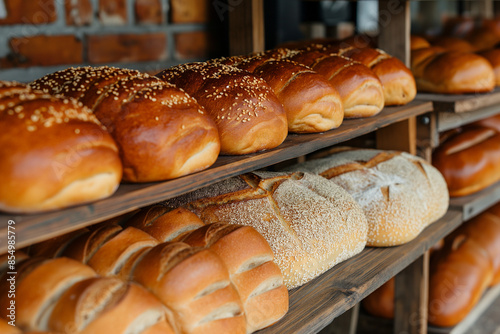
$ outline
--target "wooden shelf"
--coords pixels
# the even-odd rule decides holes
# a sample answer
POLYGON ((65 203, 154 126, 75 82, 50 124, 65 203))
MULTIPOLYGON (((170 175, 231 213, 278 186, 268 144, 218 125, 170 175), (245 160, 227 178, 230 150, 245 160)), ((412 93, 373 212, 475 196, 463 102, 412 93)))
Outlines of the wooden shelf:
POLYGON ((286 316, 276 324, 257 333, 262 334, 287 333, 316 333, 326 326, 334 319, 352 307, 418 258, 432 246, 462 223, 462 213, 451 208, 444 217, 429 226, 414 240, 401 246, 382 248, 367 247, 359 254, 337 265, 322 275, 300 287, 290 291, 290 309, 286 316))
POLYGON ((497 183, 486 188, 481 191, 471 195, 460 197, 450 198, 450 207, 454 209, 462 212, 464 221, 468 220, 472 218, 485 210, 496 203, 500 202, 500 182, 497 183))
POLYGON ((472 111, 491 106, 500 104, 500 87, 496 87, 493 91, 488 93, 466 94, 455 95, 451 94, 422 93, 418 93, 416 99, 424 101, 432 101, 434 105, 434 110, 438 112, 449 112, 460 113, 472 111))
MULTIPOLYGON (((429 102, 415 101, 405 106, 385 108, 380 114, 370 118, 345 120, 339 128, 324 133, 314 134, 289 135, 283 144, 275 149, 260 153, 242 156, 221 156, 213 166, 207 170, 170 181, 145 184, 122 184, 114 195, 109 198, 87 205, 79 206, 54 212, 35 215, 14 215, 4 214, 0 215, 0 234, 7 235, 7 224, 9 219, 15 220, 16 245, 18 249, 28 245, 48 239, 134 210, 149 205, 189 192, 218 181, 247 172, 262 168, 307 154, 323 148, 337 144, 371 132, 380 128, 399 121, 431 111, 433 105, 429 102)), ((0 254, 7 251, 7 239, 3 237, 0 241, 0 254)))

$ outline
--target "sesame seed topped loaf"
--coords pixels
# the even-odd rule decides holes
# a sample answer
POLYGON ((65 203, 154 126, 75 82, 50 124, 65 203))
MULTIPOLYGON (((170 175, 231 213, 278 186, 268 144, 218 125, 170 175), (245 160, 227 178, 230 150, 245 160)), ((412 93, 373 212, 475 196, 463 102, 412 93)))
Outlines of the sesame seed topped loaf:
POLYGON ((217 160, 220 149, 220 144, 217 129, 214 123, 201 106, 191 97, 180 89, 157 78, 137 71, 107 67, 82 67, 71 68, 50 74, 31 83, 31 87, 47 93, 73 97, 91 109, 95 115, 108 130, 117 142, 124 168, 123 180, 133 182, 148 182, 175 178, 208 168, 217 160))
POLYGON ((393 246, 405 243, 415 238, 424 228, 444 215, 448 207, 449 197, 447 188, 443 177, 438 170, 421 158, 403 152, 362 149, 338 148, 330 157, 308 161, 289 167, 289 170, 309 172, 323 176, 343 188, 353 196, 363 209, 366 215, 368 223, 368 246, 393 246))
POLYGON ((119 158, 117 145, 90 110, 73 99, 56 97, 31 90, 28 86, 19 83, 0 81, 0 172, 2 176, 0 187, 0 210, 19 213, 32 213, 59 209, 108 197, 117 189, 122 176, 122 165, 119 158))
POLYGON ((254 227, 267 241, 273 250, 275 261, 283 275, 285 284, 288 289, 300 286, 326 271, 338 263, 360 252, 366 244, 367 226, 366 219, 360 207, 346 191, 332 183, 324 182, 323 178, 313 174, 295 173, 289 174, 265 172, 255 172, 232 178, 170 200, 164 204, 174 207, 183 206, 195 213, 206 223, 225 222, 232 224, 248 225, 254 227))
POLYGON ((179 65, 165 70, 157 74, 158 77, 183 89, 200 103, 217 124, 221 142, 221 154, 234 155, 246 154, 274 148, 280 145, 286 138, 288 131, 287 117, 282 105, 272 90, 264 80, 238 68, 221 64, 200 62, 179 65))

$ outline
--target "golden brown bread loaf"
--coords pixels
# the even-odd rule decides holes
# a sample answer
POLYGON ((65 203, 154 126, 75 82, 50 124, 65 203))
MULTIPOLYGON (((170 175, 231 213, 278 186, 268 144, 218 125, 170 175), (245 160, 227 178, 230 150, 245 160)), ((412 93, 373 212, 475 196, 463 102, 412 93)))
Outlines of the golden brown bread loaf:
POLYGON ((489 62, 493 69, 495 78, 495 84, 496 86, 500 86, 500 49, 491 49, 486 51, 480 52, 477 54, 485 58, 489 62))
POLYGON ((264 172, 254 172, 229 179, 168 201, 166 204, 173 207, 183 206, 194 212, 206 223, 221 222, 252 226, 266 239, 274 253, 275 261, 283 274, 285 285, 290 289, 301 285, 326 271, 336 264, 353 256, 362 250, 366 242, 366 219, 359 206, 347 192, 336 185, 327 183, 320 177, 312 174, 296 173, 291 174, 264 172))
MULTIPOLYGON (((0 333, 5 334, 23 334, 23 332, 17 327, 9 323, 7 320, 0 318, 0 333)), ((15 324, 15 322, 11 322, 14 324, 15 324)))
POLYGON ((165 70, 157 74, 158 77, 183 89, 200 103, 215 122, 218 128, 221 142, 221 153, 231 155, 247 154, 274 148, 281 144, 287 136, 288 128, 286 114, 283 107, 274 93, 264 80, 230 65, 207 63, 192 63, 179 65, 165 70))
POLYGON ((172 311, 180 332, 197 334, 208 333, 246 333, 246 322, 240 297, 231 283, 227 269, 221 259, 214 253, 208 249, 194 248, 184 243, 178 242, 160 244, 154 247, 142 257, 136 266, 133 275, 133 280, 148 288, 172 311))
POLYGON ((321 75, 304 66, 289 60, 269 60, 256 67, 252 73, 257 76, 263 78, 273 90, 283 106, 287 116, 288 128, 289 132, 302 133, 310 133, 327 131, 339 127, 343 120, 344 116, 344 111, 340 95, 334 87, 321 75))
POLYGON ((215 124, 196 101, 180 89, 159 79, 136 71, 107 67, 82 67, 63 70, 43 77, 32 83, 31 87, 48 93, 74 97, 92 110, 97 117, 106 127, 118 144, 124 168, 123 180, 133 182, 143 182, 156 181, 174 178, 205 169, 214 163, 220 150, 220 144, 215 124))
POLYGON ((170 326, 166 319, 167 310, 157 298, 144 288, 132 282, 126 282, 117 278, 105 277, 95 277, 80 281, 74 284, 60 296, 55 305, 48 322, 48 327, 53 330, 69 333, 108 334, 144 334, 151 327, 161 324, 165 334, 175 334, 174 330, 170 326))
POLYGON ((410 38, 410 50, 418 49, 422 48, 426 48, 431 46, 429 42, 423 37, 416 35, 411 35, 410 38))
POLYGON ((288 292, 283 283, 283 277, 278 266, 273 261, 273 253, 267 241, 253 228, 248 226, 215 223, 206 225, 186 235, 181 241, 193 246, 208 248, 220 257, 229 271, 230 279, 237 291, 242 301, 247 323, 247 334, 269 326, 281 319, 288 312, 288 292))
POLYGON ((369 149, 337 148, 329 157, 307 161, 303 163, 288 167, 287 170, 302 171, 320 175, 346 190, 359 204, 364 211, 368 222, 368 246, 393 246, 405 243, 413 239, 427 226, 437 220, 446 213, 448 206, 448 193, 444 179, 438 171, 423 159, 404 152, 388 151, 369 149))
POLYGON ((476 54, 452 51, 448 51, 440 47, 431 47, 412 50, 411 55, 411 68, 416 81, 418 90, 425 92, 457 94, 470 93, 482 93, 491 91, 494 87, 495 81, 493 69, 489 62, 484 58, 476 54))
POLYGON ((449 138, 433 151, 433 165, 441 172, 445 179, 449 190, 450 196, 454 197, 470 195, 487 187, 500 180, 500 174, 498 171, 498 165, 500 162, 500 133, 491 128, 476 126, 462 128, 462 131, 449 138))
POLYGON ((0 185, 0 210, 19 213, 31 213, 59 209, 98 200, 112 195, 118 187, 122 173, 122 168, 116 144, 89 109, 83 107, 74 100, 54 97, 34 91, 22 84, 0 81, 0 130, 2 134, 0 141, 0 171, 3 180, 0 185))
POLYGON ((431 40, 432 45, 443 48, 449 51, 466 52, 472 52, 476 51, 475 47, 470 43, 466 40, 462 38, 447 36, 439 36, 431 40))
POLYGON ((393 277, 369 295, 364 299, 362 300, 361 304, 363 307, 369 314, 387 319, 394 319, 394 308, 395 286, 395 281, 393 277))
POLYGON ((325 77, 339 93, 344 107, 344 117, 348 118, 367 117, 376 115, 381 111, 384 105, 384 96, 382 84, 377 76, 367 66, 338 55, 330 54, 326 54, 321 50, 303 50, 294 55, 290 55, 289 59, 310 67, 315 71, 325 77))

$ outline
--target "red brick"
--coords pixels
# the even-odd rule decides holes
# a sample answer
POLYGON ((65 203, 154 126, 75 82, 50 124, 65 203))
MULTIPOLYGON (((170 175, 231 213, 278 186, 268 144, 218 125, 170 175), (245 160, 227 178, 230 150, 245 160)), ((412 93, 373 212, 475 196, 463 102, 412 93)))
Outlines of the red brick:
POLYGON ((32 0, 28 1, 14 0, 3 0, 7 11, 7 18, 3 19, 0 19, 0 25, 15 24, 43 24, 53 22, 56 20, 57 16, 54 0, 32 0))
POLYGON ((162 10, 162 5, 160 0, 136 0, 135 5, 135 9, 136 21, 139 23, 154 24, 158 24, 163 23, 165 19, 162 10))
POLYGON ((126 0, 99 0, 99 18, 101 22, 106 25, 121 25, 126 24, 128 19, 127 10, 126 0))
POLYGON ((191 32, 179 33, 175 35, 176 57, 180 59, 199 58, 206 58, 209 52, 208 50, 209 42, 208 33, 203 31, 198 31, 196 32, 191 32))
POLYGON ((88 36, 88 58, 89 62, 94 63, 127 62, 134 62, 145 61, 162 60, 166 58, 166 36, 162 33, 149 33, 147 34, 132 34, 110 35, 94 35, 88 36))
POLYGON ((208 20, 208 9, 209 1, 205 0, 170 0, 171 8, 171 19, 173 23, 206 23, 208 20))
POLYGON ((88 0, 65 0, 66 22, 67 25, 80 26, 87 25, 91 24, 93 16, 93 12, 92 3, 88 0))
POLYGON ((65 64, 78 64, 83 62, 83 49, 82 42, 74 36, 70 35, 47 36, 41 35, 32 37, 12 38, 10 41, 10 47, 13 53, 2 61, 3 67, 12 67, 47 66, 65 64))

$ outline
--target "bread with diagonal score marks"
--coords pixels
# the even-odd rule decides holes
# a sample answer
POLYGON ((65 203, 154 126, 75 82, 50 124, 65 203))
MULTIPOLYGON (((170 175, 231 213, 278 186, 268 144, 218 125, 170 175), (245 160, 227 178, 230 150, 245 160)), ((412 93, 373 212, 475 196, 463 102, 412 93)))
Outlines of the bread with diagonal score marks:
POLYGON ((424 228, 444 215, 448 207, 449 197, 445 180, 438 170, 421 158, 403 152, 368 149, 337 148, 326 158, 316 159, 288 167, 288 170, 309 172, 321 175, 345 189, 358 202, 365 212, 368 223, 368 246, 393 246, 405 243, 415 238, 424 228))

